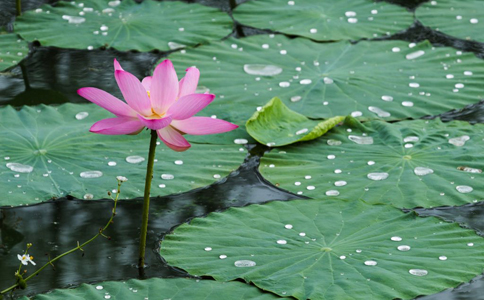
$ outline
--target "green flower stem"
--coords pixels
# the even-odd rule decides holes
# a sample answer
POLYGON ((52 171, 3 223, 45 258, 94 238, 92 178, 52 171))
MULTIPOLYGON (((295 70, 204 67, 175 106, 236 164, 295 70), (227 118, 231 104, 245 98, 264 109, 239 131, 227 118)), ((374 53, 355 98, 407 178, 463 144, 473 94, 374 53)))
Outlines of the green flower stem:
POLYGON ((21 0, 16 0, 16 8, 17 16, 20 16, 21 14, 21 0))
MULTIPOLYGON (((119 197, 120 191, 120 187, 122 182, 118 180, 118 187, 115 199, 114 200, 114 204, 111 217, 107 223, 103 228, 99 229, 98 233, 90 239, 82 244, 68 251, 63 253, 49 261, 44 265, 29 276, 25 278, 25 282, 29 280, 35 276, 48 266, 61 258, 78 250, 84 251, 82 248, 93 241, 101 235, 103 235, 103 231, 104 231, 113 223, 113 219, 116 214, 117 201, 119 197)), ((19 287, 18 282, 8 288, 1 291, 0 296, 19 287)))
POLYGON ((138 266, 140 270, 144 269, 145 263, 146 240, 149 215, 150 192, 152 179, 153 175, 153 169, 155 154, 157 135, 156 130, 151 130, 151 136, 149 152, 147 169, 145 182, 144 197, 143 209, 142 216, 142 222, 140 235, 139 256, 138 266))

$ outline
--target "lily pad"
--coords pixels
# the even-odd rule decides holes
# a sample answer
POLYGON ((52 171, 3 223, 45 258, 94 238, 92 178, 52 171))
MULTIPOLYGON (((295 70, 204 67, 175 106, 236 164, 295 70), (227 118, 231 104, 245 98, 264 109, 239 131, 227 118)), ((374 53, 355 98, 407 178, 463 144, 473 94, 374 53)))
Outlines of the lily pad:
POLYGON ((114 1, 104 1, 87 0, 80 2, 58 2, 55 6, 45 5, 38 9, 26 12, 16 20, 15 31, 28 41, 38 40, 43 46, 52 46, 65 48, 92 49, 105 46, 115 48, 123 51, 127 50, 150 51, 156 49, 164 51, 206 42, 214 39, 218 40, 230 34, 233 26, 232 21, 228 15, 216 9, 197 4, 190 4, 169 1, 161 2, 148 0, 138 4, 134 0, 114 1))
POLYGON ((474 231, 460 228, 457 224, 445 223, 436 218, 420 218, 414 213, 405 213, 388 205, 371 205, 358 201, 320 199, 279 202, 241 208, 232 208, 222 213, 213 213, 205 218, 196 218, 189 224, 182 224, 161 243, 161 254, 169 264, 182 268, 194 275, 213 276, 216 280, 225 281, 240 278, 281 296, 292 296, 298 299, 391 299, 400 298, 409 299, 421 295, 434 293, 466 281, 481 273, 484 266, 484 258, 480 254, 484 249, 484 241, 474 231))
POLYGON ((482 42, 484 42, 484 38, 482 34, 484 27, 484 19, 481 12, 483 5, 482 0, 469 0, 465 1, 453 0, 446 0, 444 1, 430 1, 419 6, 416 12, 416 17, 425 25, 449 35, 468 40, 470 39, 482 42))
POLYGON ((27 42, 21 39, 15 34, 10 33, 2 34, 0 32, 0 71, 1 71, 16 65, 24 58, 28 55, 29 51, 28 44, 27 42))
MULTIPOLYGON (((0 139, 2 143, 0 150, 0 158, 3 162, 0 166, 0 188, 6 194, 0 201, 0 205, 15 205, 37 203, 51 198, 64 196, 68 194, 81 199, 98 199, 107 197, 107 191, 116 188, 116 176, 126 176, 129 181, 123 184, 121 199, 139 197, 143 195, 147 156, 149 145, 149 134, 146 130, 136 136, 107 136, 90 133, 89 129, 92 124, 103 118, 112 117, 110 113, 93 104, 82 105, 76 104, 65 104, 57 107, 43 106, 25 107, 19 112, 8 106, 0 109, 0 139)), ((244 160, 247 151, 228 139, 225 144, 192 144, 192 148, 185 152, 174 152, 162 144, 157 148, 151 196, 183 192, 208 185, 223 178, 240 165, 244 160)), ((211 136, 206 136, 206 143, 210 142, 211 136)))
POLYGON ((73 289, 58 289, 43 295, 38 295, 32 298, 36 300, 45 300, 68 299, 77 300, 90 299, 95 300, 114 299, 118 300, 143 299, 165 299, 180 300, 191 299, 195 300, 200 299, 232 299, 236 300, 251 299, 263 300, 270 299, 279 299, 276 296, 268 293, 263 293, 255 287, 239 282, 230 282, 224 283, 207 280, 199 280, 180 278, 169 279, 155 278, 144 280, 129 280, 124 282, 109 281, 91 285, 85 284, 73 289))
POLYGON ((435 48, 426 41, 417 45, 399 41, 361 41, 354 46, 348 42, 328 43, 316 43, 303 38, 290 39, 281 35, 259 35, 241 39, 227 39, 223 41, 171 54, 170 59, 177 65, 196 65, 203 75, 199 85, 208 87, 217 97, 211 105, 211 113, 242 126, 260 106, 266 105, 267 100, 277 96, 291 109, 310 118, 328 118, 338 115, 348 115, 395 120, 433 115, 474 103, 483 98, 484 64, 471 53, 463 53, 450 48, 435 48))
POLYGON ((342 126, 335 127, 320 139, 302 145, 285 147, 268 153, 261 159, 260 172, 268 180, 286 190, 312 197, 319 197, 323 194, 330 196, 341 196, 348 199, 362 199, 370 203, 387 203, 404 208, 460 205, 483 199, 482 179, 484 166, 484 156, 482 148, 483 125, 470 125, 465 122, 458 121, 443 123, 439 120, 427 121, 423 120, 388 123, 381 121, 374 121, 362 124, 351 118, 342 126))
POLYGON ((328 1, 298 0, 294 1, 266 0, 262 1, 249 1, 237 7, 234 11, 234 18, 241 23, 253 27, 267 29, 287 34, 303 36, 318 41, 331 41, 336 40, 370 38, 388 35, 405 29, 413 23, 413 15, 403 7, 383 2, 377 2, 366 0, 350 0, 328 1))
POLYGON ((339 116, 331 118, 322 122, 311 120, 304 116, 289 109, 283 104, 279 98, 273 98, 269 103, 264 106, 261 110, 255 113, 247 122, 246 127, 249 134, 259 142, 270 147, 292 144, 297 142, 313 140, 323 135, 329 130, 345 119, 345 117, 339 116))

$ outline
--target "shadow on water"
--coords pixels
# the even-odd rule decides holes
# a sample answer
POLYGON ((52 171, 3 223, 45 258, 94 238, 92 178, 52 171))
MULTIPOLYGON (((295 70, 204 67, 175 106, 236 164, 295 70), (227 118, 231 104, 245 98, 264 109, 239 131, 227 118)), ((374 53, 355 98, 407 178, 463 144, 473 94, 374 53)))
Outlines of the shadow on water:
MULTIPOLYGON (((112 200, 90 201, 64 198, 36 205, 10 208, 0 208, 0 281, 3 289, 14 282, 13 274, 18 267, 17 254, 22 253, 26 243, 32 243, 31 254, 38 265, 42 265, 48 261, 48 257, 54 257, 76 246, 78 241, 82 243, 95 235, 111 216, 112 200)), ((193 218, 204 216, 211 212, 223 210, 229 207, 242 206, 274 200, 302 199, 303 198, 283 191, 266 183, 257 170, 260 156, 254 155, 249 157, 241 167, 226 178, 212 185, 186 193, 151 199, 150 220, 148 231, 148 246, 145 277, 188 277, 188 274, 170 267, 163 263, 158 252, 159 240, 174 227, 188 221, 193 218)), ((111 240, 100 237, 95 241, 84 248, 84 257, 80 251, 64 258, 55 263, 55 270, 49 269, 45 270, 37 277, 28 282, 27 294, 31 295, 56 288, 74 286, 84 282, 92 282, 108 280, 121 280, 138 277, 138 269, 134 266, 137 260, 139 227, 141 222, 142 198, 123 200, 118 203, 117 214, 113 223, 105 233, 111 240)), ((264 146, 251 152, 263 151, 264 146)), ((27 270, 36 270, 30 266, 27 270)), ((16 292, 17 297, 23 292, 16 292)))

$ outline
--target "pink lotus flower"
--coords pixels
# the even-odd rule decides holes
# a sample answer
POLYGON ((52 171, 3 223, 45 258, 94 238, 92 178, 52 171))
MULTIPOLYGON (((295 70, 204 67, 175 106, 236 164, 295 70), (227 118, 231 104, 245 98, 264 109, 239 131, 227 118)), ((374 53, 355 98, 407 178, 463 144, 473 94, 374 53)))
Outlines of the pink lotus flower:
POLYGON ((141 82, 132 74, 123 70, 118 62, 114 59, 115 77, 126 103, 104 91, 93 87, 86 87, 78 90, 79 95, 113 113, 117 117, 100 120, 91 127, 90 131, 95 133, 108 135, 137 134, 145 127, 157 131, 158 137, 170 148, 176 151, 185 151, 191 146, 183 136, 185 134, 200 135, 222 133, 236 129, 238 126, 223 120, 206 117, 194 117, 194 115, 211 103, 216 96, 212 94, 195 94, 200 74, 197 68, 191 67, 186 70, 186 76, 179 81, 171 60, 165 60, 156 67, 153 76, 145 77, 141 82))

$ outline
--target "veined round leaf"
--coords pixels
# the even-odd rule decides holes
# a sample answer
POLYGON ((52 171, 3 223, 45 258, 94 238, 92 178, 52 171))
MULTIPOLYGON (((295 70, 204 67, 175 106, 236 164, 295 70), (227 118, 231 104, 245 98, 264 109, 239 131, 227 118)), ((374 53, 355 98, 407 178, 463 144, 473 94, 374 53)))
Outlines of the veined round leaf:
POLYGON ((430 1, 419 6, 416 11, 416 17, 425 25, 449 35, 464 39, 470 39, 482 42, 484 42, 484 38, 482 34, 484 27, 484 18, 482 17, 482 13, 483 4, 482 0, 469 0, 465 1, 453 0, 447 0, 443 1, 430 1))
MULTIPOLYGON (((141 197, 143 194, 150 135, 146 130, 137 135, 108 136, 90 133, 89 129, 93 123, 102 119, 113 117, 110 113, 95 105, 66 104, 56 107, 45 106, 25 107, 19 112, 8 106, 0 110, 0 139, 2 143, 0 150, 0 189, 6 194, 0 201, 0 205, 15 205, 35 203, 69 194, 77 198, 92 199, 107 198, 107 192, 117 187, 116 176, 125 176, 130 180, 122 185, 121 194, 122 199, 141 197)), ((151 195, 163 195, 181 192, 208 185, 226 176, 243 162, 246 151, 229 139, 226 144, 195 144, 186 152, 175 152, 161 144, 157 149, 151 195)), ((205 136, 207 143, 211 141, 211 136, 205 136)))
POLYGON ((263 1, 249 1, 238 6, 234 12, 234 18, 241 23, 253 27, 267 29, 288 34, 303 36, 319 41, 370 38, 387 35, 403 30, 410 26, 413 22, 413 15, 402 7, 383 2, 376 2, 368 0, 350 0, 328 1, 299 0, 293 1, 265 0, 263 1))
POLYGON ((205 218, 196 218, 189 224, 183 224, 175 230, 174 234, 166 236, 161 245, 161 254, 169 264, 182 268, 194 275, 208 275, 222 281, 240 278, 252 282, 259 287, 282 296, 291 296, 301 299, 388 299, 401 298, 408 299, 421 295, 434 293, 466 281, 481 273, 484 266, 484 258, 481 254, 484 249, 484 241, 471 230, 462 229, 456 224, 445 223, 436 218, 418 218, 415 213, 405 213, 388 205, 369 205, 361 201, 326 200, 302 200, 255 205, 243 208, 232 208, 222 213, 213 213, 205 218))
POLYGON ((17 64, 25 57, 26 57, 29 51, 28 44, 26 41, 22 40, 15 34, 8 33, 6 34, 0 34, 0 71, 4 70, 17 64))
POLYGON ((38 40, 43 46, 53 46, 65 48, 91 49, 103 46, 115 48, 122 51, 127 50, 150 51, 156 49, 164 51, 205 42, 224 37, 232 31, 232 21, 228 15, 216 9, 197 4, 188 4, 180 2, 160 2, 147 0, 138 5, 134 0, 112 1, 102 1, 86 0, 81 3, 60 1, 55 6, 45 5, 36 10, 26 12, 15 22, 15 31, 28 41, 38 40))
POLYGON ((405 208, 442 206, 447 205, 460 205, 484 198, 484 190, 482 186, 482 171, 484 167, 484 155, 482 148, 483 125, 472 125, 458 121, 443 123, 439 120, 430 120, 404 121, 392 124, 381 121, 374 121, 363 124, 347 119, 343 126, 336 127, 319 139, 302 145, 290 146, 273 150, 261 159, 260 172, 269 181, 289 191, 313 197, 319 197, 323 194, 330 196, 341 196, 348 199, 362 199, 370 203, 386 203, 405 208))
POLYGON ((355 45, 346 42, 330 43, 316 43, 303 38, 289 39, 281 35, 259 35, 241 39, 230 39, 188 50, 184 53, 174 53, 169 56, 176 65, 196 65, 203 75, 199 85, 208 87, 217 97, 211 105, 211 113, 241 125, 260 107, 274 97, 279 97, 290 109, 312 118, 327 118, 337 115, 350 115, 374 118, 378 117, 390 120, 421 117, 425 115, 433 115, 474 103, 483 98, 484 64, 471 53, 462 53, 451 48, 434 48, 427 41, 410 48, 408 43, 399 41, 362 41, 355 45))
POLYGON ((273 98, 269 103, 264 106, 261 110, 257 112, 247 121, 246 126, 248 133, 259 142, 270 147, 281 146, 303 141, 307 141, 315 139, 323 135, 329 130, 345 119, 345 117, 337 116, 321 122, 311 120, 304 116, 288 109, 279 98, 273 98))
POLYGON ((227 300, 225 299, 244 300, 255 299, 259 300, 278 299, 276 296, 268 293, 263 293, 255 287, 239 282, 230 282, 224 283, 208 280, 199 280, 180 278, 171 279, 161 278, 153 278, 145 280, 130 280, 123 282, 109 281, 91 285, 85 284, 73 289, 58 289, 43 295, 38 295, 32 298, 36 300, 62 300, 66 299, 79 300, 89 299, 96 300, 114 299, 119 300, 150 299, 195 300, 202 299, 227 300))

